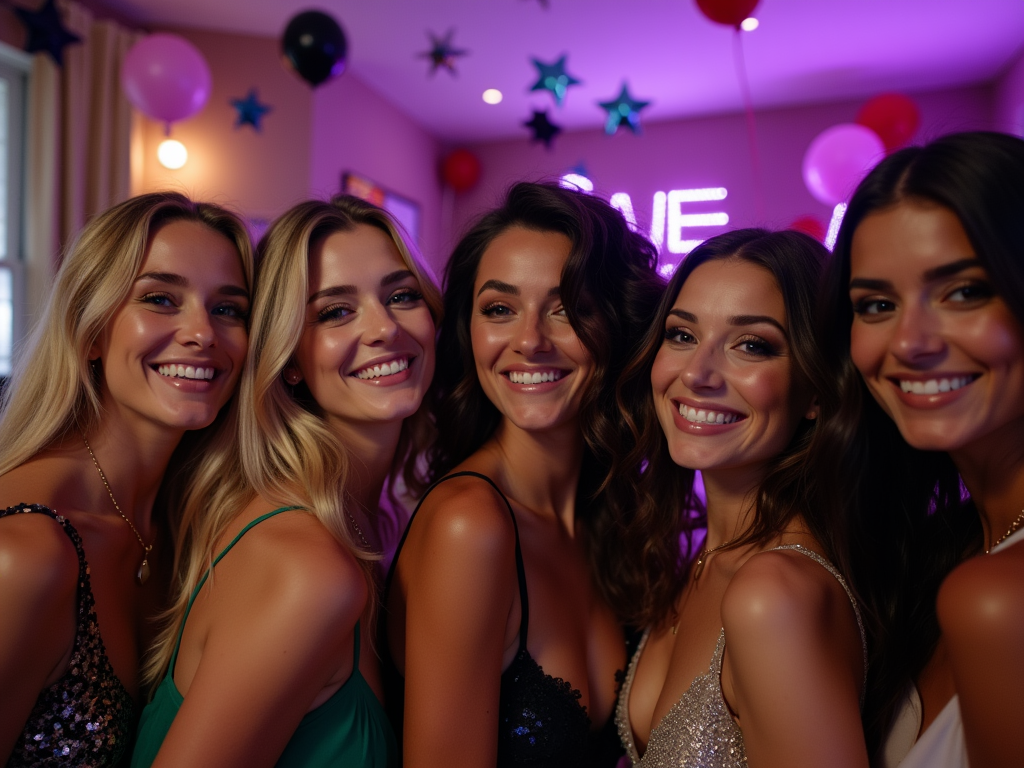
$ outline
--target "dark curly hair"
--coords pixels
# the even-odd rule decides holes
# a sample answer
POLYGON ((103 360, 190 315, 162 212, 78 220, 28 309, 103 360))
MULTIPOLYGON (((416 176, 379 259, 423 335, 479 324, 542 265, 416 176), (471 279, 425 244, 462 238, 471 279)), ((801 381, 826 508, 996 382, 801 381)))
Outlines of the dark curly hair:
MULTIPOLYGON (((673 276, 656 313, 656 318, 618 383, 618 405, 623 418, 631 423, 635 439, 621 469, 630 477, 641 475, 637 502, 620 537, 611 603, 624 622, 637 626, 654 626, 670 616, 686 583, 686 574, 695 548, 694 535, 706 526, 706 509, 694 490, 695 470, 677 466, 672 459, 654 407, 651 379, 652 365, 664 339, 665 322, 685 282, 698 266, 714 260, 740 259, 771 272, 783 297, 789 328, 789 342, 796 378, 806 383, 815 394, 826 384, 824 365, 814 339, 814 298, 828 252, 813 238, 794 231, 769 232, 763 229, 743 229, 710 238, 687 256, 673 276)), ((749 530, 729 547, 762 544, 774 538, 796 514, 800 514, 833 563, 842 570, 845 565, 845 547, 830 511, 812 503, 812 479, 803 471, 817 421, 803 419, 786 449, 771 461, 755 497, 754 520, 749 530)))
POLYGON ((619 212, 600 199, 553 183, 521 183, 510 187, 501 205, 475 222, 455 248, 445 272, 444 318, 437 346, 434 419, 443 428, 428 455, 430 480, 438 479, 479 449, 497 428, 502 416, 484 393, 477 378, 470 335, 474 283, 482 255, 495 238, 512 227, 565 234, 573 244, 561 275, 560 292, 569 322, 594 362, 594 373, 580 403, 580 418, 585 446, 577 498, 577 518, 582 522, 592 575, 599 590, 606 595, 613 591, 608 578, 614 570, 612 547, 621 516, 627 513, 634 500, 633 479, 619 472, 620 458, 632 443, 632 433, 615 406, 614 385, 631 352, 650 325, 664 286, 656 271, 657 251, 647 239, 632 230, 619 212))
POLYGON ((900 150, 882 161, 861 183, 849 203, 820 296, 820 338, 835 385, 820 399, 826 428, 814 443, 813 471, 831 479, 831 504, 847 507, 853 583, 865 604, 870 643, 869 674, 864 716, 869 752, 877 758, 906 692, 935 651, 940 634, 935 605, 942 579, 964 558, 982 549, 982 530, 976 510, 963 487, 956 467, 948 454, 911 448, 869 393, 850 356, 850 332, 853 316, 849 293, 851 247, 857 228, 867 216, 907 201, 939 205, 956 214, 976 254, 1021 328, 1024 320, 1024 141, 1004 134, 975 132, 947 135, 927 145, 900 150))

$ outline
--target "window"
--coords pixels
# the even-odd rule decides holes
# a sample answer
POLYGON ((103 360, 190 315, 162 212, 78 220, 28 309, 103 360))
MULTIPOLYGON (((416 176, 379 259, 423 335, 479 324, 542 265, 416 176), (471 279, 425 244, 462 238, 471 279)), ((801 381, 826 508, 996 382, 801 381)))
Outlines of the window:
POLYGON ((0 43, 0 377, 9 376, 14 345, 23 333, 21 297, 22 289, 22 187, 24 156, 24 128, 26 85, 31 58, 22 52, 0 43))

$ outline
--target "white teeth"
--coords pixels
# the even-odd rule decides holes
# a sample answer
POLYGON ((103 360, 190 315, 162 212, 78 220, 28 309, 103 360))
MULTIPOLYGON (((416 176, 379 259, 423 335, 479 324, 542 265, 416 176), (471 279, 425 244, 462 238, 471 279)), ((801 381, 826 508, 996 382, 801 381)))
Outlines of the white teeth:
POLYGON ((539 372, 531 372, 509 371, 508 375, 512 383, 521 384, 537 384, 556 381, 562 377, 562 371, 556 370, 551 371, 539 372))
POLYGON ((207 368, 174 364, 167 364, 158 366, 158 374, 173 378, 183 378, 195 380, 210 380, 214 378, 215 372, 212 367, 207 368))
POLYGON ((901 390, 906 393, 929 395, 954 391, 970 383, 973 379, 969 376, 953 378, 933 379, 925 381, 916 381, 900 380, 899 383, 901 390))
POLYGON ((393 375, 405 370, 409 367, 409 359, 404 357, 389 363, 379 364, 362 369, 353 374, 358 378, 364 380, 368 380, 393 375))
POLYGON ((710 410, 700 410, 681 404, 679 406, 679 413, 688 421, 692 423, 723 424, 732 424, 740 418, 737 414, 731 413, 718 412, 710 410))

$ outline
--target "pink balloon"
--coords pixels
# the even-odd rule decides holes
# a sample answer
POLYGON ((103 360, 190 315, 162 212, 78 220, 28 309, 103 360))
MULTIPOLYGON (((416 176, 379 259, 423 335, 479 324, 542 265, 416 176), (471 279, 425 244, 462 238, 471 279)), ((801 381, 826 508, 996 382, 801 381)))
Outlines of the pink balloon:
POLYGON ((857 124, 839 124, 825 130, 812 141, 805 154, 803 162, 803 178, 808 189, 814 197, 824 204, 832 206, 847 200, 864 177, 885 155, 885 148, 881 139, 870 129, 857 124))
POLYGON ((130 49, 122 65, 121 83, 127 97, 134 106, 149 117, 169 124, 193 115, 204 106, 210 95, 212 83, 210 71, 205 58, 191 43, 177 35, 156 32, 143 38, 130 49))

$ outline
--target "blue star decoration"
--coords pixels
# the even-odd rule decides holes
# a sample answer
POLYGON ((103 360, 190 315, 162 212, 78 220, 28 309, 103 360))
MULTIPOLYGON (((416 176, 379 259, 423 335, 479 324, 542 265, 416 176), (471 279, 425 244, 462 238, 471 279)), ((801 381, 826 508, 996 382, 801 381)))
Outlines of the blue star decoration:
POLYGON ((237 118, 235 124, 236 129, 246 125, 251 125, 257 132, 261 132, 261 121, 265 114, 272 111, 272 106, 258 102, 257 89, 253 88, 244 99, 235 98, 230 100, 231 105, 237 110, 237 118))
POLYGON ((598 102, 599 106, 608 112, 605 128, 606 135, 614 135, 620 126, 625 125, 636 135, 640 130, 640 111, 649 105, 650 101, 638 101, 631 97, 628 91, 628 84, 624 82, 620 93, 614 100, 606 102, 598 102))
POLYGON ((562 107, 568 86, 580 84, 581 81, 566 73, 566 62, 567 56, 563 55, 555 64, 546 64, 535 58, 530 59, 537 69, 539 77, 537 81, 530 89, 531 91, 546 90, 551 92, 557 106, 562 107))
POLYGON ((456 58, 467 55, 468 51, 453 47, 452 40, 455 30, 451 29, 442 37, 438 37, 432 32, 427 33, 431 40, 431 49, 418 55, 422 58, 428 58, 431 62, 430 76, 433 76, 440 67, 446 68, 453 76, 457 74, 454 66, 456 58))
POLYGON ((54 0, 46 0, 39 11, 30 11, 23 8, 14 8, 15 13, 28 30, 25 52, 32 53, 45 50, 59 67, 63 65, 63 48, 70 44, 81 42, 81 38, 64 27, 54 0))
POLYGON ((562 131, 561 127, 551 122, 547 116, 547 111, 538 111, 534 110, 532 114, 532 119, 523 123, 524 126, 530 128, 534 134, 531 141, 542 141, 549 150, 551 147, 551 143, 555 136, 562 131))

